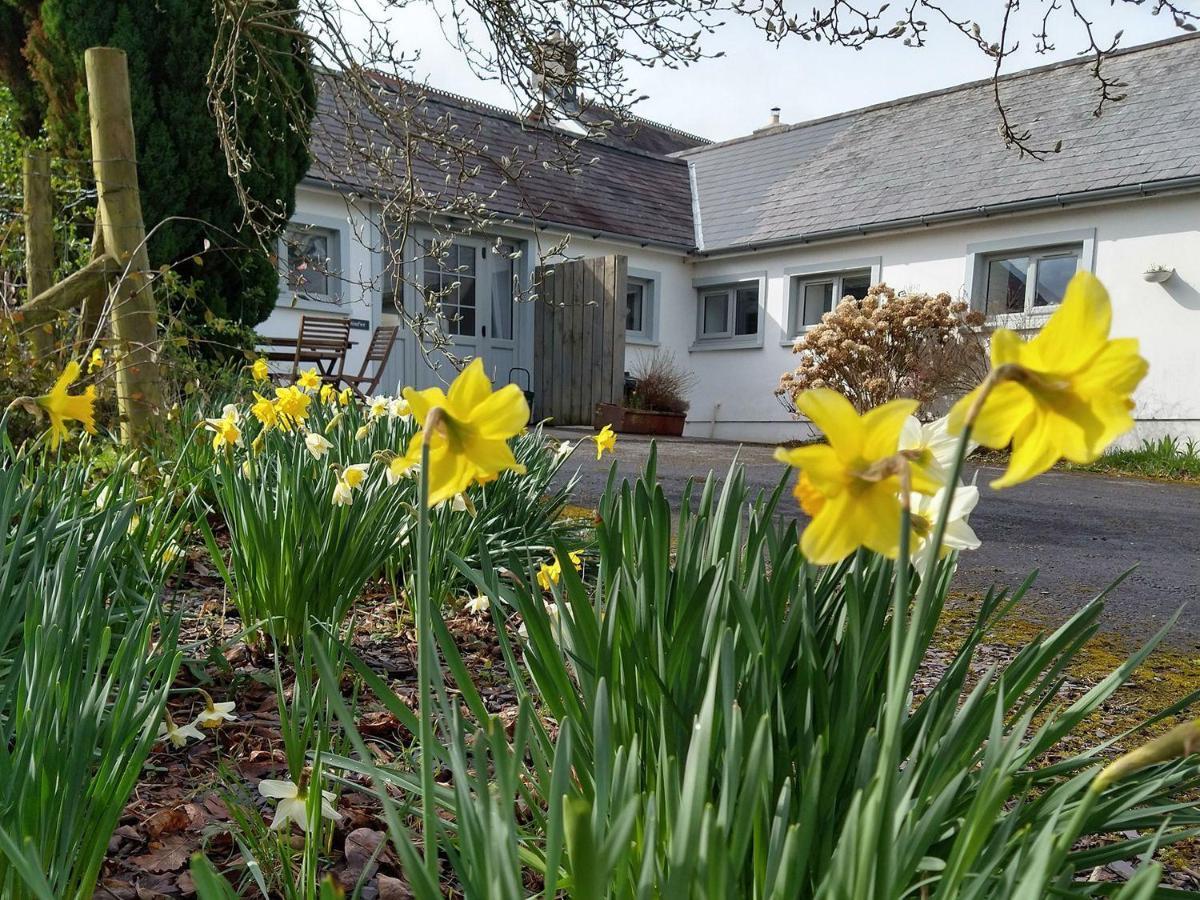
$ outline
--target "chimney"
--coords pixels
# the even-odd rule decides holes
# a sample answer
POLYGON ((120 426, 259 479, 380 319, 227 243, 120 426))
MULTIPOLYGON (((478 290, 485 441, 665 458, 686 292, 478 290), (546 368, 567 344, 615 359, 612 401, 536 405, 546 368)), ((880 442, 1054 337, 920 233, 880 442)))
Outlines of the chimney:
POLYGON ((772 107, 770 111, 770 117, 767 124, 753 131, 753 134, 758 134, 770 132, 780 128, 784 127, 781 122, 781 107, 772 107))
POLYGON ((571 114, 578 111, 577 61, 578 53, 577 49, 562 32, 553 31, 543 40, 533 45, 531 49, 531 68, 533 73, 531 85, 535 94, 535 105, 542 110, 557 110, 571 114))

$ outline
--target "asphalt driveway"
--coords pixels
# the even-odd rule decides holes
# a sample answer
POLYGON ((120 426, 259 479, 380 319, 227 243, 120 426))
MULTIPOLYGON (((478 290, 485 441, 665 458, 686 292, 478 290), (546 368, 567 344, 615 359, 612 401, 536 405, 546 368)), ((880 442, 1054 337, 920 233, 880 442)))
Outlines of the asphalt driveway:
MULTIPOLYGON (((1136 640, 1149 636, 1183 605, 1185 609, 1169 640, 1175 646, 1200 648, 1200 486, 1056 471, 1021 486, 998 492, 984 488, 999 470, 984 466, 978 474, 983 495, 971 521, 984 546, 962 556, 956 584, 961 591, 984 591, 993 584, 1015 587, 1035 568, 1039 577, 1026 598, 1038 613, 1060 619, 1091 598, 1127 569, 1138 566, 1109 599, 1104 619, 1106 629, 1136 640)), ((659 480, 672 503, 677 502, 688 478, 704 478, 710 470, 723 475, 736 453, 744 464, 750 486, 773 489, 782 474, 782 467, 772 459, 773 447, 678 439, 659 440, 659 480)), ((621 434, 615 456, 596 463, 591 447, 581 447, 571 461, 582 469, 576 503, 593 505, 602 491, 613 459, 621 475, 632 477, 640 472, 649 454, 649 440, 621 434)), ((557 429, 555 435, 574 441, 591 434, 587 430, 557 429)))

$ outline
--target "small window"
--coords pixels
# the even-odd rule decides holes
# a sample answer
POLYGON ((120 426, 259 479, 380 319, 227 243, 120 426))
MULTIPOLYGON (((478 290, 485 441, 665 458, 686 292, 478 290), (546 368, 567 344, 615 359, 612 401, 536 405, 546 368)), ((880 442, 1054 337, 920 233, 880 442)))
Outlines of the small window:
POLYGON ((758 282, 744 282, 737 285, 705 288, 700 291, 699 330, 699 339, 706 340, 721 338, 743 338, 758 335, 760 326, 760 297, 758 282))
POLYGON ((794 337, 806 328, 819 323, 824 314, 832 310, 840 300, 848 296, 860 299, 865 297, 871 285, 871 270, 864 269, 843 272, 806 276, 794 276, 792 282, 789 324, 789 334, 794 337))
POLYGON ((332 294, 331 286, 336 279, 339 249, 338 244, 339 232, 334 229, 311 226, 291 226, 286 230, 285 239, 287 258, 287 282, 289 290, 297 294, 324 299, 332 294))
POLYGON ((646 284, 638 280, 630 279, 627 284, 626 293, 626 331, 636 333, 645 333, 645 304, 646 284))
POLYGON ((1082 254, 1082 246, 1059 247, 994 254, 985 258, 982 283, 984 312, 989 316, 1012 314, 1025 314, 1061 303, 1068 283, 1078 270, 1082 254))

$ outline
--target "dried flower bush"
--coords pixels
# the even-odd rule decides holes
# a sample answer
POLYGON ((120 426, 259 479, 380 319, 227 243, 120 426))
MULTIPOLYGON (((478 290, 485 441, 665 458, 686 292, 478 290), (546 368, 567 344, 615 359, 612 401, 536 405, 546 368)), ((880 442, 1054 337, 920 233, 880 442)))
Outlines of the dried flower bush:
POLYGON ((641 357, 631 371, 635 386, 626 394, 625 405, 629 408, 658 412, 686 413, 690 405, 686 397, 696 381, 695 374, 680 367, 672 353, 659 349, 650 355, 641 357))
POLYGON ((860 413, 900 396, 920 400, 922 418, 935 416, 949 399, 962 395, 981 380, 987 369, 984 336, 977 327, 983 323, 983 315, 945 293, 934 295, 919 293, 898 294, 885 284, 873 286, 862 300, 847 296, 817 324, 798 338, 792 351, 800 357, 799 366, 782 376, 775 395, 796 416, 794 399, 802 390, 827 386, 845 395, 860 413))

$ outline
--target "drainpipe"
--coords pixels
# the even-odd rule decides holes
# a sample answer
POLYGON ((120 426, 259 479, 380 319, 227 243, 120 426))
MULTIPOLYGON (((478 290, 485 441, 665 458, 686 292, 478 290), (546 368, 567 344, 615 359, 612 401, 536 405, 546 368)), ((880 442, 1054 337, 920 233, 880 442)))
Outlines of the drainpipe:
POLYGON ((710 440, 715 439, 721 405, 719 402, 714 404, 710 429, 710 440))

